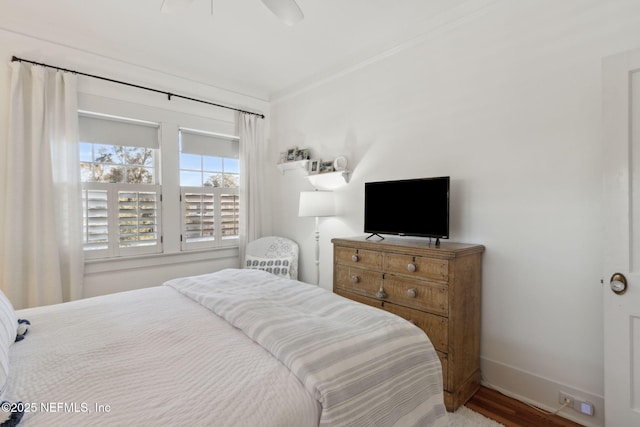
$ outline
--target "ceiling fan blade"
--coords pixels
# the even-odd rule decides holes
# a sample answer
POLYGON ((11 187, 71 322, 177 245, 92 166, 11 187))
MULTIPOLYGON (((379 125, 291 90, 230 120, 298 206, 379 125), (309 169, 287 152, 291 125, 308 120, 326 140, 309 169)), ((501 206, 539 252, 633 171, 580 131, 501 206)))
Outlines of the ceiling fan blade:
POLYGON ((262 3, 283 22, 288 25, 291 26, 295 24, 304 18, 304 15, 295 0, 262 0, 262 3))
POLYGON ((161 7, 161 12, 169 14, 181 11, 186 9, 192 4, 194 0, 163 0, 161 7))

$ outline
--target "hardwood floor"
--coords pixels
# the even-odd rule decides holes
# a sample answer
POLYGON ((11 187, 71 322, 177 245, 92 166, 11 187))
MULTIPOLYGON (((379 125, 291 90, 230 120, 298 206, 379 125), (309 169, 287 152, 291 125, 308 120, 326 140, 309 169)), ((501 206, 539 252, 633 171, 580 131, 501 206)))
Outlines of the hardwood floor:
POLYGON ((533 408, 526 404, 506 396, 497 391, 482 386, 479 391, 467 402, 465 406, 472 410, 501 423, 508 427, 580 427, 581 425, 556 415, 548 415, 533 408))

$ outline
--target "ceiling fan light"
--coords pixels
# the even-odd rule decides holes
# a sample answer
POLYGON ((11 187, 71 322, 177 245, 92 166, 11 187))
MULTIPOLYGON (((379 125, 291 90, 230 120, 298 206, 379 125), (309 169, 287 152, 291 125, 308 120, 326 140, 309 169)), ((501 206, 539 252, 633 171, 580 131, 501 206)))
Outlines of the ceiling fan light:
POLYGON ((285 24, 291 26, 302 20, 304 18, 304 14, 298 5, 295 0, 262 0, 263 4, 285 24))
POLYGON ((177 12, 182 11, 188 8, 192 4, 194 0, 163 0, 161 7, 161 13, 171 14, 177 12))

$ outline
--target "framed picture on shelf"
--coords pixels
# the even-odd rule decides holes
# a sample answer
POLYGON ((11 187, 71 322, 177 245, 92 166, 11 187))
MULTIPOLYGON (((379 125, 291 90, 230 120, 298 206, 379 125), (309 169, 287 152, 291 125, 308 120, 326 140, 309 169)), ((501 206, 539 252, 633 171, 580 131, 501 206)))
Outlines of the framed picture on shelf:
POLYGON ((309 161, 308 170, 309 174, 318 174, 320 170, 320 166, 321 160, 317 159, 312 159, 309 161))
POLYGON ((295 161, 296 159, 296 155, 298 150, 297 147, 291 147, 293 148, 289 148, 286 153, 286 161, 295 161))
POLYGON ((281 152, 280 155, 278 163, 285 163, 287 160, 287 152, 281 152))
POLYGON ((322 173, 333 172, 334 170, 334 163, 331 159, 331 161, 321 161, 320 164, 320 171, 318 172, 322 173))
POLYGON ((295 160, 304 160, 309 159, 309 149, 299 149, 298 151, 297 149, 295 156, 295 160))
POLYGON ((336 171, 345 171, 347 167, 348 163, 346 157, 342 156, 340 156, 335 159, 333 164, 335 172, 336 171))

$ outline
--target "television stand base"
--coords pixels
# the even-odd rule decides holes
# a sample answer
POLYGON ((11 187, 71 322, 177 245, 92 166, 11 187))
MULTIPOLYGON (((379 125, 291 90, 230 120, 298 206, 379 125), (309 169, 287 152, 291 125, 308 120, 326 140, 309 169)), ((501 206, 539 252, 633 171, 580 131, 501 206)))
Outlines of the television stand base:
POLYGON ((370 239, 370 238, 375 236, 379 237, 379 241, 385 240, 384 239, 384 237, 377 233, 373 233, 367 237, 366 236, 366 240, 370 239))

